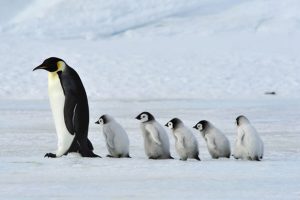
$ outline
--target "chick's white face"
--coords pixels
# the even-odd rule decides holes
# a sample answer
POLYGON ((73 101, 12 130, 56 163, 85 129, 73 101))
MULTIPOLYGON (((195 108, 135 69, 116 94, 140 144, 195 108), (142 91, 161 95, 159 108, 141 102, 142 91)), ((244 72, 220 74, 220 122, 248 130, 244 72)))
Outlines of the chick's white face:
POLYGON ((203 128, 202 124, 198 123, 196 127, 197 127, 197 130, 202 131, 203 129, 203 128))
POLYGON ((100 125, 104 125, 104 122, 102 118, 101 117, 98 121, 100 125))
POLYGON ((167 125, 167 126, 169 129, 173 129, 173 123, 172 122, 168 122, 167 125))
POLYGON ((149 119, 148 115, 146 114, 142 114, 141 117, 141 122, 147 122, 149 119))

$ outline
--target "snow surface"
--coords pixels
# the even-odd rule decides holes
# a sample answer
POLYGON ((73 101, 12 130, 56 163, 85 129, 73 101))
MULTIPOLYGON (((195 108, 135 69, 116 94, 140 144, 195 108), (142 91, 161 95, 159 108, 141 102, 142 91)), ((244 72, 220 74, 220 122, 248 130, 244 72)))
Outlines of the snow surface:
POLYGON ((36 0, 9 0, 0 2, 0 135, 0 199, 148 199, 300 199, 299 147, 300 131, 300 59, 299 55, 300 33, 300 2, 296 0, 154 0, 110 0, 67 0, 40 1, 36 0), (93 159, 81 158, 74 154, 58 159, 44 159, 43 154, 55 150, 56 144, 55 132, 47 94, 47 74, 43 71, 32 72, 33 68, 50 56, 61 57, 78 72, 85 86, 90 103, 91 126, 89 135, 95 147, 95 152, 102 156, 106 155, 105 143, 99 127, 91 123, 104 113, 111 114, 122 124, 129 134, 132 159, 93 159), (174 160, 155 161, 147 160, 144 154, 141 134, 135 116, 145 110, 152 111, 161 123, 178 116, 190 127, 202 119, 210 120, 227 135, 233 144, 235 133, 234 120, 237 115, 244 114, 253 122, 265 143, 265 159, 261 162, 236 161, 232 159, 211 160, 201 135, 194 131, 200 144, 200 155, 202 162, 191 161, 183 162, 179 161, 174 149, 174 139, 170 137, 174 160), (278 95, 268 97, 263 93, 275 91, 278 95))
MULTIPOLYGON (((81 158, 74 154, 58 159, 52 159, 42 158, 45 153, 56 150, 56 139, 51 113, 48 101, 2 101, 0 105, 0 119, 3 123, 0 127, 1 135, 0 142, 2 149, 0 153, 0 199, 100 199, 206 199, 299 199, 300 175, 299 171, 300 157, 299 136, 300 126, 300 105, 298 101, 286 101, 268 99, 255 101, 209 101, 199 100, 139 101, 96 101, 91 104, 91 121, 96 121, 101 113, 111 113, 122 124, 129 135, 130 141, 131 159, 121 159, 103 158, 95 159, 81 158), (138 122, 134 117, 142 110, 148 110, 157 116, 159 122, 164 123, 176 116, 181 118, 190 127, 203 118, 210 120, 228 136, 232 145, 236 132, 233 118, 242 113, 249 117, 253 124, 258 130, 265 143, 265 156, 262 162, 240 161, 232 159, 211 160, 204 141, 198 132, 194 131, 200 145, 201 162, 194 160, 180 161, 175 152, 174 138, 170 137, 172 154, 175 160, 148 160, 144 153, 142 136, 138 122)), ((107 154, 104 138, 98 125, 91 123, 89 135, 95 147, 95 152, 102 156, 107 154)))

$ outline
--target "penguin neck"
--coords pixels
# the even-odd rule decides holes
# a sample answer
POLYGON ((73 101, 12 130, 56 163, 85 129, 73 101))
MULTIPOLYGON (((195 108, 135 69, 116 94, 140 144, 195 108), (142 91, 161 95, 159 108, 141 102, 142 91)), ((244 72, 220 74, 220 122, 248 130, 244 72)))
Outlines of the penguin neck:
POLYGON ((58 78, 59 78, 58 73, 56 72, 49 72, 48 75, 48 81, 54 80, 58 78))
MULTIPOLYGON (((53 72, 49 72, 48 75, 48 91, 49 97, 50 97, 63 94, 64 95, 63 87, 62 87, 60 78, 58 74, 59 73, 53 72)), ((52 99, 53 98, 50 98, 50 102, 52 99)))

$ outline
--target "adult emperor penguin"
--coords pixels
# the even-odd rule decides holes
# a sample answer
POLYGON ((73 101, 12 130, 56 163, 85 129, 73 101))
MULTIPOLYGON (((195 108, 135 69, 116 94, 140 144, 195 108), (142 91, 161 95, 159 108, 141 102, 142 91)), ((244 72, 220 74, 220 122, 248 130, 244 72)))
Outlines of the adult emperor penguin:
POLYGON ((161 125, 157 122, 152 114, 148 112, 142 112, 135 118, 141 121, 140 128, 141 128, 144 140, 144 144, 145 152, 149 159, 173 159, 170 154, 170 145, 168 136, 165 130, 162 125, 161 125))
POLYGON ((191 131, 187 128, 181 120, 177 118, 172 119, 164 125, 171 129, 172 132, 175 139, 175 147, 177 152, 180 157, 180 160, 184 160, 185 162, 188 158, 192 158, 200 161, 199 154, 198 143, 195 137, 191 131))
POLYGON ((88 139, 89 111, 88 102, 85 90, 80 78, 76 71, 69 66, 67 64, 64 60, 55 57, 51 57, 47 59, 40 65, 32 70, 43 69, 48 71, 48 90, 50 102, 58 138, 58 148, 56 153, 47 153, 45 157, 57 158, 70 152, 79 152, 84 157, 100 157, 93 153, 93 147, 91 143, 88 139))
POLYGON ((109 154, 107 157, 113 157, 117 158, 126 157, 130 158, 129 153, 129 139, 127 134, 123 128, 114 118, 109 115, 105 114, 100 117, 98 121, 94 123, 102 125, 102 129, 104 136, 106 140, 106 144, 109 154))
POLYGON ((211 123, 209 121, 203 120, 197 123, 193 128, 199 130, 205 141, 207 145, 208 150, 212 158, 217 159, 221 157, 225 157, 230 158, 231 151, 230 150, 230 145, 229 141, 225 135, 211 123))
POLYGON ((263 157, 264 150, 264 146, 263 142, 258 134, 256 130, 251 124, 250 121, 244 116, 242 115, 236 118, 237 130, 237 136, 235 142, 235 147, 233 155, 235 159, 242 159, 255 160, 260 161, 263 157))

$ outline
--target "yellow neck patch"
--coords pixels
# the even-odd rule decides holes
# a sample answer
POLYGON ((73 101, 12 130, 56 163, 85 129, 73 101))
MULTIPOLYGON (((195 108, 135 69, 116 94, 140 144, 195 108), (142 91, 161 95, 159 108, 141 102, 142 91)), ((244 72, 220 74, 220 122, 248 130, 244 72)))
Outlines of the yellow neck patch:
POLYGON ((58 68, 56 72, 59 71, 63 71, 64 70, 66 65, 65 62, 62 61, 58 61, 57 64, 57 68, 58 68))

